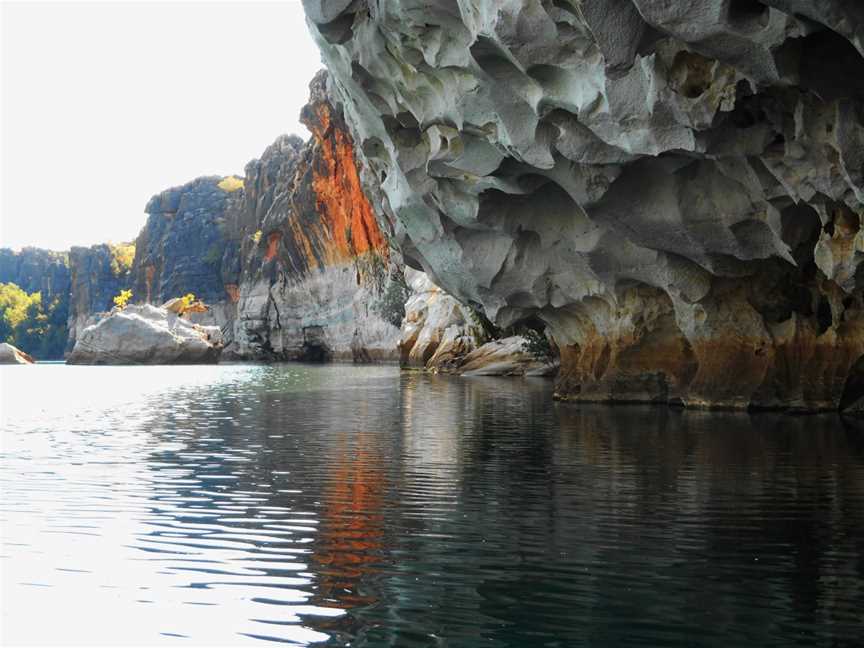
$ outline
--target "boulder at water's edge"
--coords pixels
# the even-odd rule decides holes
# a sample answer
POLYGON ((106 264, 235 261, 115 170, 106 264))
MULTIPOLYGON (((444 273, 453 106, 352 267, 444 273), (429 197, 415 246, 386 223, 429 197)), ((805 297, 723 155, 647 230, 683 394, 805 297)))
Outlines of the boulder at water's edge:
POLYGON ((84 329, 67 361, 70 364, 213 364, 218 363, 222 350, 222 336, 219 327, 197 325, 164 309, 147 304, 127 306, 124 310, 115 310, 99 322, 84 329))
POLYGON ((35 360, 29 355, 10 344, 6 343, 0 343, 0 364, 34 364, 35 360))

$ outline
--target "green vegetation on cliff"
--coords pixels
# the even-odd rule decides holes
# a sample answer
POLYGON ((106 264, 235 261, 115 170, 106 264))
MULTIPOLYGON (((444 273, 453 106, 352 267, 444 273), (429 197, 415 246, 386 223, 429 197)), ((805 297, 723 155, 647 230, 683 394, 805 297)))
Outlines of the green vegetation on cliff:
POLYGON ((62 358, 67 336, 68 301, 56 297, 49 302, 43 303, 41 292, 28 293, 13 283, 2 283, 0 287, 0 342, 8 342, 38 359, 57 359, 62 358))

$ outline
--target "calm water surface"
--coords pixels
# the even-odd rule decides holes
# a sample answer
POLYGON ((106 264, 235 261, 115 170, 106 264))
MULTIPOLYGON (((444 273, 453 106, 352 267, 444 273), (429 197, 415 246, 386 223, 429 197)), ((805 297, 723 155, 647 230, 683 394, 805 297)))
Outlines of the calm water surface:
POLYGON ((432 647, 629 646, 854 646, 864 640, 864 426, 838 418, 704 413, 633 407, 583 407, 553 403, 548 381, 448 378, 344 366, 70 367, 0 367, 2 422, 0 523, 2 584, 0 643, 79 645, 264 645, 266 641, 298 645, 432 647))

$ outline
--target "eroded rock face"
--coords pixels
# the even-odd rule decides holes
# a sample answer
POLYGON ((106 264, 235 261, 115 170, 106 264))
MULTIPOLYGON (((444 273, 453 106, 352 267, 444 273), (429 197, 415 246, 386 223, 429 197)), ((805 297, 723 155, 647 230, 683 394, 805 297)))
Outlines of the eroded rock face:
POLYGON ((456 373, 471 376, 552 376, 558 371, 558 363, 554 358, 538 359, 528 350, 526 339, 520 335, 512 335, 491 340, 476 315, 467 307, 435 285, 425 273, 407 268, 405 276, 411 292, 406 304, 399 345, 402 366, 423 368, 432 372, 456 373))
POLYGON ((459 373, 465 376, 518 376, 541 377, 555 375, 558 369, 558 363, 551 360, 543 361, 536 358, 526 350, 526 341, 524 337, 517 335, 489 341, 475 349, 464 358, 458 369, 459 373))
POLYGON ((295 138, 278 140, 261 159, 247 166, 243 231, 246 235, 241 245, 242 270, 237 295, 237 316, 232 353, 239 357, 296 360, 350 359, 358 362, 397 359, 397 346, 404 295, 399 296, 401 272, 392 261, 385 234, 381 231, 359 177, 353 142, 339 113, 332 108, 326 93, 326 76, 320 73, 310 85, 311 97, 301 116, 313 137, 301 148, 295 138))
POLYGON ((73 350, 67 359, 68 364, 93 364, 97 365, 132 364, 209 364, 218 362, 222 349, 221 330, 217 327, 202 326, 191 322, 164 308, 160 308, 147 304, 127 305, 123 310, 116 309, 102 318, 99 322, 88 327, 80 334, 73 350))
POLYGON ((478 304, 501 327, 531 316, 545 320, 562 353, 557 392, 562 398, 680 402, 695 406, 845 408, 861 398, 864 343, 861 215, 864 211, 864 7, 842 0, 583 0, 348 1, 304 0, 310 26, 334 79, 333 87, 364 160, 367 182, 383 196, 380 218, 409 262, 463 302, 478 304))

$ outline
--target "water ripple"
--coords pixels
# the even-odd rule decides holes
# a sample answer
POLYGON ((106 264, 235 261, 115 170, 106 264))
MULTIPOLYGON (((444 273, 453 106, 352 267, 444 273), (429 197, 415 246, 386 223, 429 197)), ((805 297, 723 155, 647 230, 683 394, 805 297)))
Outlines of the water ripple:
POLYGON ((546 381, 449 378, 400 373, 393 368, 311 367, 297 365, 152 368, 39 366, 26 371, 2 367, 2 445, 0 449, 0 563, 3 591, 0 643, 241 645, 275 641, 291 645, 436 647, 627 646, 852 646, 864 635, 864 438, 860 424, 835 417, 751 416, 630 407, 577 407, 552 403, 546 381))

